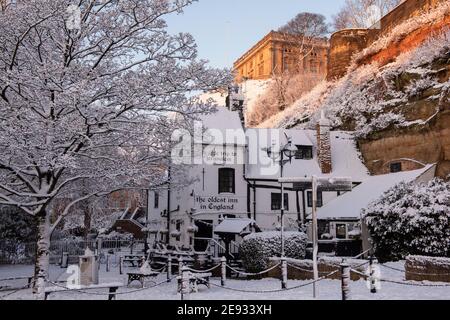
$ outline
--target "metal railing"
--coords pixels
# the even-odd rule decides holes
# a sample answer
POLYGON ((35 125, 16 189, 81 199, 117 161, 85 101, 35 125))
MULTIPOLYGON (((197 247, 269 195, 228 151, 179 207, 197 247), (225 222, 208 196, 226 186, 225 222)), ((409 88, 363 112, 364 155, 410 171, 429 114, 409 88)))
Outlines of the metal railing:
MULTIPOLYGON (((69 256, 79 256, 84 254, 86 248, 90 248, 93 251, 97 249, 103 250, 122 251, 137 252, 144 247, 144 241, 139 240, 117 239, 102 239, 101 244, 101 248, 98 248, 98 240, 92 240, 84 241, 80 240, 68 241, 52 241, 50 244, 50 261, 54 263, 58 261, 63 252, 67 252, 69 256)), ((32 242, 28 243, 18 243, 6 241, 0 241, 0 264, 26 264, 34 262, 36 251, 36 243, 32 242)))

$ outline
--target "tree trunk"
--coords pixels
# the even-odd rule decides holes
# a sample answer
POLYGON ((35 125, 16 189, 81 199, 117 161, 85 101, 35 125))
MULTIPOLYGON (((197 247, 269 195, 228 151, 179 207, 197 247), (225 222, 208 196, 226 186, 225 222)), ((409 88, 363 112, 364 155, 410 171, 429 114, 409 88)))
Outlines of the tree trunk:
POLYGON ((90 232, 91 228, 91 223, 92 217, 91 206, 87 203, 83 206, 84 210, 84 239, 87 243, 88 239, 88 236, 90 232))
POLYGON ((37 240, 36 255, 35 264, 33 293, 37 299, 44 299, 44 291, 49 272, 50 243, 51 229, 50 218, 50 214, 45 210, 37 216, 38 239, 37 240))

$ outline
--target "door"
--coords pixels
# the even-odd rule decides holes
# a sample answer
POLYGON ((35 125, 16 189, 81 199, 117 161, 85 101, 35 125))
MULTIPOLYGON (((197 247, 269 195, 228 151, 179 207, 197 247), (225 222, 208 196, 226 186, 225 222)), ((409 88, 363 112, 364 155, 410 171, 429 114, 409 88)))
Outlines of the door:
POLYGON ((208 246, 209 240, 213 238, 213 220, 197 220, 196 219, 195 224, 197 227, 197 231, 194 236, 194 247, 195 251, 197 251, 201 252, 206 250, 208 246))

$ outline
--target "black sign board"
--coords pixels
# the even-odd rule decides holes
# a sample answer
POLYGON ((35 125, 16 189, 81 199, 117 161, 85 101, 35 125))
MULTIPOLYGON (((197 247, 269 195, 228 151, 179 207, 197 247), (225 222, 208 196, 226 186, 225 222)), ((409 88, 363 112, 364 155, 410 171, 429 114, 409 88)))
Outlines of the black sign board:
MULTIPOLYGON (((352 181, 348 180, 339 180, 335 181, 329 180, 319 180, 317 184, 317 190, 320 191, 351 191, 352 189, 352 181)), ((294 182, 293 185, 293 189, 296 190, 311 190, 312 188, 312 182, 294 182)))

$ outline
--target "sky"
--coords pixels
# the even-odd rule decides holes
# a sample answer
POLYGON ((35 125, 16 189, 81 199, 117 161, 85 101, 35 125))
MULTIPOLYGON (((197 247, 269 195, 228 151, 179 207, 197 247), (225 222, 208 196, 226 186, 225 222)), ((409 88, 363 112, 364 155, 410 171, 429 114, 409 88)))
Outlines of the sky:
POLYGON ((294 17, 299 12, 311 12, 323 14, 331 23, 331 17, 339 11, 346 0, 200 0, 185 9, 183 14, 166 17, 170 33, 187 32, 193 35, 198 46, 200 58, 209 60, 212 67, 226 67, 231 68, 234 61, 238 58, 272 30, 275 30, 294 17))

